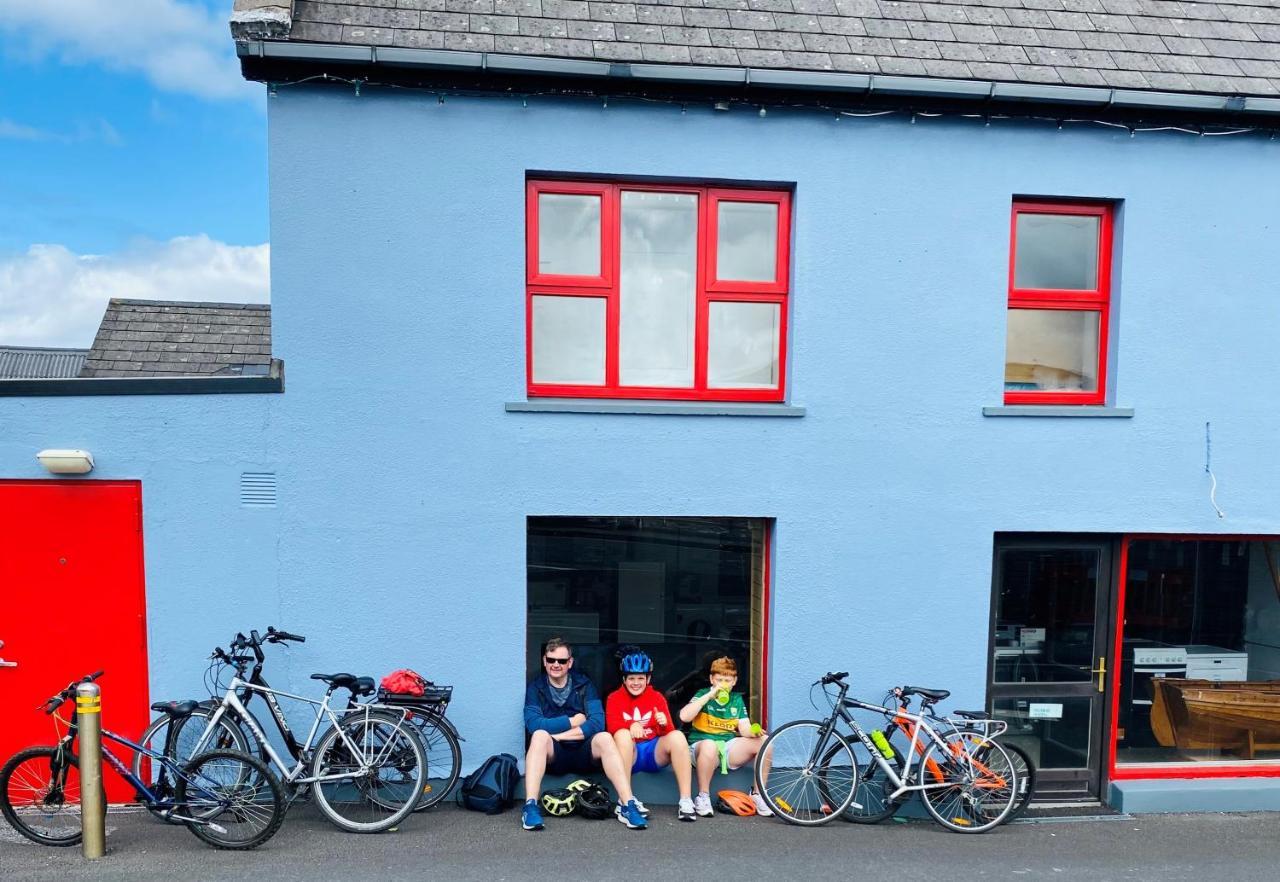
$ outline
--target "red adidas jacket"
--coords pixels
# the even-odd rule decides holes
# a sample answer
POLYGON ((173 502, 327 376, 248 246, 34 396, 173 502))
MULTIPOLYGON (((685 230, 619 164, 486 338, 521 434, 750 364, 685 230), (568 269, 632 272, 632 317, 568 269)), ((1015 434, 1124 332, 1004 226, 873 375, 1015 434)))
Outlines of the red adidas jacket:
POLYGON ((667 734, 676 727, 664 696, 650 686, 638 697, 632 697, 625 687, 621 687, 608 696, 606 707, 606 728, 611 734, 623 729, 629 729, 633 722, 640 722, 645 728, 645 735, 638 740, 644 741, 667 734), (666 725, 661 727, 655 718, 658 711, 666 716, 666 725))

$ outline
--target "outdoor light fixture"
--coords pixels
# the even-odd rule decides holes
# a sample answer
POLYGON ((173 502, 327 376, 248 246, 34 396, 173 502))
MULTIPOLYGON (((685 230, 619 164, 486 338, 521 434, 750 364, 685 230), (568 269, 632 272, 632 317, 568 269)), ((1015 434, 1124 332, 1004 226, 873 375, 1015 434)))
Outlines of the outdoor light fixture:
POLYGON ((37 458, 48 472, 55 474, 85 474, 91 471, 94 466, 93 458, 90 452, 77 449, 49 449, 38 452, 37 458))

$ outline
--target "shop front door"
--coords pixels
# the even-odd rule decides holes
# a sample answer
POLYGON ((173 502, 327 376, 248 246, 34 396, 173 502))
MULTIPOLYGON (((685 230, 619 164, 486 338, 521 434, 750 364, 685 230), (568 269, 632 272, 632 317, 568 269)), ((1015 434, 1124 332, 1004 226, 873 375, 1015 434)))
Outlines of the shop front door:
POLYGON ((993 617, 987 708, 997 717, 1009 722, 1008 740, 1025 749, 1038 767, 1037 800, 1094 800, 1101 792, 1108 707, 1107 699, 1112 595, 1112 546, 1109 541, 1030 537, 998 537, 995 544, 993 617))

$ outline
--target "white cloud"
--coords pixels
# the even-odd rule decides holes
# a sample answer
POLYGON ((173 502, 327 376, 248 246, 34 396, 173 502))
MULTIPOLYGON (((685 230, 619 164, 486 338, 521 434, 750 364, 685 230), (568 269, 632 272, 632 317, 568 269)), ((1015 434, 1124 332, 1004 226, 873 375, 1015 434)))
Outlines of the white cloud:
POLYGON ((78 255, 61 245, 33 244, 26 253, 0 262, 0 345, 89 347, 110 298, 257 303, 269 302, 269 245, 233 246, 202 236, 175 238, 167 242, 142 242, 122 252, 110 255, 78 255))
POLYGON ((159 89, 213 99, 231 99, 261 96, 262 88, 241 78, 228 25, 231 2, 215 4, 212 9, 194 1, 167 0, 0 0, 0 30, 23 42, 6 41, 6 52, 41 57, 52 55, 70 64, 100 64, 112 70, 142 73, 159 89))
POLYGON ((33 142, 55 142, 67 144, 89 141, 100 141, 110 146, 117 147, 125 144, 120 132, 105 119, 97 118, 90 121, 80 121, 73 132, 65 133, 42 129, 0 117, 0 140, 13 140, 33 142))

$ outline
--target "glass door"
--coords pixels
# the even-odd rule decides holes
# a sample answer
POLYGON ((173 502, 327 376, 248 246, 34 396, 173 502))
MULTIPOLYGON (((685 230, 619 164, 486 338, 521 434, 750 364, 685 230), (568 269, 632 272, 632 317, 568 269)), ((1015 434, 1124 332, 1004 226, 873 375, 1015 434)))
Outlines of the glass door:
POLYGON ((1038 767, 1037 798, 1095 800, 1100 794, 1107 695, 1112 574, 1111 542, 1092 540, 996 537, 993 586, 993 620, 988 691, 989 711, 1010 724, 1006 739, 1025 749, 1038 767))

